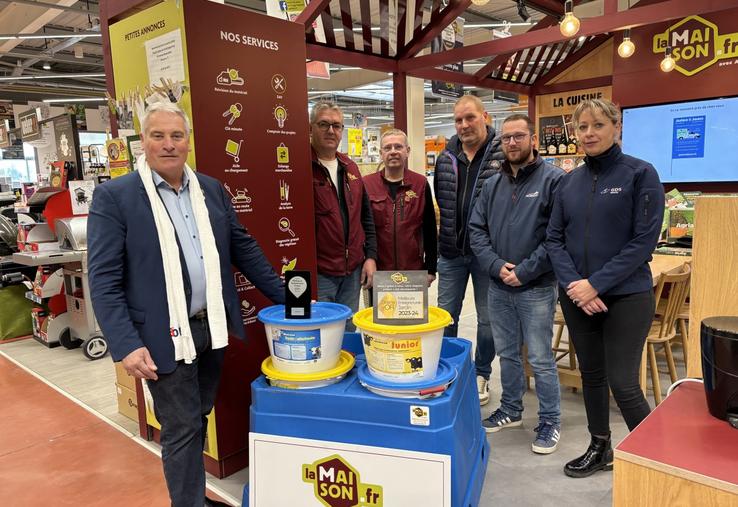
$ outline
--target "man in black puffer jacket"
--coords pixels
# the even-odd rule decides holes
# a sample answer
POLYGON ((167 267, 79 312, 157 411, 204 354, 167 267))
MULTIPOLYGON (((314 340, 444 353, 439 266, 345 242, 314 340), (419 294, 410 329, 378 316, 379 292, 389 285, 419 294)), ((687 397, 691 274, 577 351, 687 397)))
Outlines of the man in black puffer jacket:
POLYGON ((436 162, 434 182, 434 192, 440 211, 439 251, 438 270, 439 279, 438 294, 438 305, 452 315, 453 323, 445 329, 445 336, 457 336, 459 317, 469 277, 471 275, 474 292, 477 320, 477 346, 475 357, 478 390, 481 406, 489 402, 488 383, 491 372, 491 362, 494 358, 494 347, 487 306, 489 275, 480 265, 471 251, 468 232, 468 224, 475 202, 486 179, 500 169, 504 156, 493 128, 487 126, 487 114, 480 98, 467 94, 458 100, 454 108, 454 119, 457 135, 453 137, 436 162))

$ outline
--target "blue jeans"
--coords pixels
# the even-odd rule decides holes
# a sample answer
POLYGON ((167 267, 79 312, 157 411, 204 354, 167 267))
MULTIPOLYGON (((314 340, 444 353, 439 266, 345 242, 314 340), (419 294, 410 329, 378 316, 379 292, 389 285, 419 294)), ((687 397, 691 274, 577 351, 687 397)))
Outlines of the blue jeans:
MULTIPOLYGON (((360 291, 361 290, 360 279, 362 265, 360 264, 351 274, 344 276, 337 276, 322 274, 318 273, 318 301, 331 302, 339 303, 348 306, 354 314, 358 311, 360 291)), ((351 319, 346 320, 346 332, 355 332, 355 327, 351 319)))
POLYGON ((190 364, 179 361, 174 371, 168 374, 159 374, 156 381, 146 381, 153 398, 155 415, 161 424, 161 438, 163 467, 172 507, 202 507, 205 495, 205 472, 203 460, 203 449, 207 426, 207 416, 213 408, 221 372, 225 348, 211 350, 210 335, 207 320, 190 319, 190 325, 198 357, 190 364))
POLYGON ((534 373, 535 388, 539 403, 539 421, 560 424, 560 390, 558 373, 552 348, 553 322, 558 290, 556 286, 535 287, 517 292, 506 291, 491 283, 489 290, 489 312, 493 317, 492 326, 496 350, 500 360, 502 394, 501 399, 501 411, 514 418, 521 417, 524 408, 522 400, 526 387, 521 351, 523 343, 527 346, 528 360, 534 373))
POLYGON ((439 275, 438 296, 438 303, 439 307, 449 312, 454 321, 444 330, 444 336, 457 337, 459 317, 469 277, 472 278, 477 319, 477 339, 475 355, 476 374, 488 379, 491 374, 491 364, 495 356, 495 345, 492 337, 493 333, 488 315, 487 296, 490 280, 489 274, 480 266, 475 256, 469 255, 449 259, 439 255, 437 270, 439 275))

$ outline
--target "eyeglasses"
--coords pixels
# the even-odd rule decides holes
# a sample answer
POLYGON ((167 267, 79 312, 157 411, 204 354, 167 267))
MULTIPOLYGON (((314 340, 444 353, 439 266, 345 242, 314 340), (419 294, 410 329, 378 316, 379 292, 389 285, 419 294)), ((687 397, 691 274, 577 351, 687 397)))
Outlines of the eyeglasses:
POLYGON ((341 131, 345 126, 341 123, 331 123, 323 121, 318 121, 320 122, 315 123, 319 130, 326 132, 332 127, 334 131, 341 131))
POLYGON ((530 135, 529 133, 515 133, 517 134, 507 135, 502 135, 501 138, 501 142, 504 144, 508 144, 514 139, 516 143, 521 143, 524 139, 530 135))
POLYGON ((402 144, 389 144, 381 147, 381 150, 386 153, 388 153, 392 151, 400 151, 405 150, 406 146, 402 144))

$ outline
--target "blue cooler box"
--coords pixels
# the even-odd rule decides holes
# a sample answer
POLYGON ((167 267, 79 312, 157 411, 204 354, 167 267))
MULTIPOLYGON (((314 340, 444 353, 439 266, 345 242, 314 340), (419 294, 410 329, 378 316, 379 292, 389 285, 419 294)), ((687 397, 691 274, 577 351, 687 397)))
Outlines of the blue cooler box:
MULTIPOLYGON (((271 387, 263 374, 252 383, 252 404, 250 410, 250 431, 257 433, 441 454, 451 456, 451 505, 455 507, 469 507, 478 505, 486 470, 489 447, 481 421, 481 415, 476 385, 475 371, 471 359, 471 342, 458 338, 444 338, 440 356, 457 369, 457 378, 442 395, 432 399, 391 398, 372 393, 360 384, 355 367, 341 382, 317 389, 294 390, 271 387), (428 406, 431 415, 428 427, 411 425, 409 419, 410 405, 428 406)), ((342 348, 356 354, 357 366, 364 360, 361 336, 357 333, 346 333, 342 348)), ((248 505, 248 485, 244 488, 243 505, 248 505)), ((385 505, 392 506, 391 499, 385 499, 385 505)))

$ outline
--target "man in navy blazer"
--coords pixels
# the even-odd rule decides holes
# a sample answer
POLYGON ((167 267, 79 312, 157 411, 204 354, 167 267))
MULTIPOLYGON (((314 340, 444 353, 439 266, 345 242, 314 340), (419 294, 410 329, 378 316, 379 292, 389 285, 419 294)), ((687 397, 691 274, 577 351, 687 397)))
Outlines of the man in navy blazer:
MULTIPOLYGON (((202 452, 207 424, 206 417, 213 407, 223 360, 224 348, 214 348, 208 317, 203 247, 190 194, 193 186, 184 167, 189 148, 190 126, 186 115, 174 104, 154 104, 142 118, 142 141, 153 184, 175 231, 190 327, 196 357, 189 362, 175 359, 175 345, 170 330, 170 309, 164 269, 161 240, 155 221, 153 208, 140 171, 110 181, 96 188, 88 220, 88 251, 90 290, 96 317, 107 340, 114 361, 120 361, 129 374, 145 380, 153 396, 156 415, 162 426, 161 438, 164 472, 173 506, 200 506, 212 504, 205 496, 205 480, 202 452)), ((231 266, 235 266, 274 303, 284 303, 283 284, 270 265, 256 241, 239 222, 228 196, 217 179, 197 173, 196 178, 202 191, 219 260, 223 302, 229 334, 246 338, 231 266)), ((209 221, 201 218, 201 227, 209 221)))

